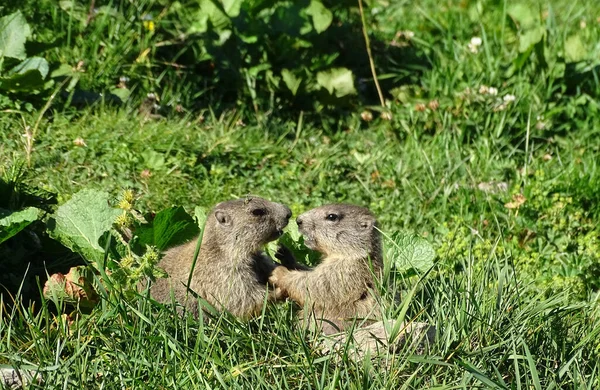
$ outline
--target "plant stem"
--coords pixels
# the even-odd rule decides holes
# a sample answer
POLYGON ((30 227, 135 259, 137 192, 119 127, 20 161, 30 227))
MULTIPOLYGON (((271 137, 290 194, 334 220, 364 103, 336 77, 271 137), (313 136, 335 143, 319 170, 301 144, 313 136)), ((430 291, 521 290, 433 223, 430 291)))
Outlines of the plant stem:
POLYGON ((366 24, 363 7, 362 0, 358 0, 359 7, 359 11, 361 16, 362 29, 365 41, 367 53, 369 60, 371 70, 380 101, 382 107, 385 107, 385 102, 378 80, 374 62, 371 51, 369 37, 366 28, 366 24))

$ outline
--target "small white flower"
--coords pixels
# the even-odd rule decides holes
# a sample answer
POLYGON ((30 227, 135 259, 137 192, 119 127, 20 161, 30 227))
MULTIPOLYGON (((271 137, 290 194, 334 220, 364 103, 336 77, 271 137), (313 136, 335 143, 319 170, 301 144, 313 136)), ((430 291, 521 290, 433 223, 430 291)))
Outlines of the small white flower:
POLYGON ((494 112, 503 111, 507 108, 507 103, 501 103, 501 104, 496 106, 493 110, 494 112))
POLYGON ((474 54, 478 53, 479 48, 482 44, 482 39, 479 37, 473 37, 472 39, 471 37, 470 43, 467 45, 470 52, 474 54))
POLYGON ((503 98, 504 102, 508 103, 513 102, 517 99, 516 98, 515 95, 510 94, 506 94, 503 98))
POLYGON ((538 120, 536 123, 535 128, 538 130, 544 130, 547 126, 546 122, 545 122, 542 120, 538 120))
POLYGON ((487 95, 496 96, 498 93, 498 89, 494 87, 489 87, 485 85, 481 85, 479 89, 479 93, 482 95, 487 95))
POLYGON ((373 120, 373 115, 370 111, 366 110, 362 112, 361 115, 362 120, 366 121, 370 121, 373 120))
POLYGON ((479 37, 473 37, 470 42, 470 44, 477 47, 482 45, 482 39, 479 37))
POLYGON ((73 139, 73 144, 76 146, 83 147, 87 146, 87 145, 84 139, 80 137, 77 137, 74 141, 73 139))

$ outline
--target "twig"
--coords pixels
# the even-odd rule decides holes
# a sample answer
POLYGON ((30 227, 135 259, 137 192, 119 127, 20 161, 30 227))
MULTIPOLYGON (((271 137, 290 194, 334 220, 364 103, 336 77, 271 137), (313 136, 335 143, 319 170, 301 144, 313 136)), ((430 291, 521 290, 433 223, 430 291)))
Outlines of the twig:
POLYGON ((362 29, 365 41, 367 53, 369 60, 370 66, 374 81, 380 100, 381 106, 385 108, 385 102, 378 80, 374 62, 371 51, 369 37, 366 28, 366 24, 363 7, 362 0, 358 0, 359 7, 359 11, 361 16, 362 29))
POLYGON ((52 102, 55 98, 57 94, 63 87, 72 77, 67 77, 55 90, 50 97, 44 106, 39 114, 35 124, 32 131, 30 131, 29 126, 25 126, 26 146, 26 154, 28 167, 32 166, 31 165, 31 154, 33 150, 33 145, 37 131, 39 127, 42 117, 49 108, 52 102))
POLYGON ((89 25, 94 16, 94 14, 95 0, 91 0, 87 17, 86 22, 86 26, 89 25))

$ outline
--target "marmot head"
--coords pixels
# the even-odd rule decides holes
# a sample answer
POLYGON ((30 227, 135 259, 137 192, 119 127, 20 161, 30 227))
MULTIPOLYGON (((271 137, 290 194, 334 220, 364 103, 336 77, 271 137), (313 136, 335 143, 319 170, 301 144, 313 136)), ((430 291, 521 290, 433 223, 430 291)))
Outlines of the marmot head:
POLYGON ((375 261, 379 261, 381 257, 381 241, 375 216, 366 208, 354 205, 344 204, 329 204, 310 210, 300 215, 297 219, 299 229, 304 238, 305 245, 311 249, 318 251, 326 256, 336 255, 354 258, 365 258, 369 256, 375 261))
POLYGON ((288 207, 282 204, 269 201, 258 197, 249 196, 244 198, 219 203, 213 208, 208 217, 206 229, 210 229, 219 246, 224 244, 230 248, 252 253, 260 250, 265 244, 278 238, 283 234, 283 230, 287 225, 292 213, 288 207))

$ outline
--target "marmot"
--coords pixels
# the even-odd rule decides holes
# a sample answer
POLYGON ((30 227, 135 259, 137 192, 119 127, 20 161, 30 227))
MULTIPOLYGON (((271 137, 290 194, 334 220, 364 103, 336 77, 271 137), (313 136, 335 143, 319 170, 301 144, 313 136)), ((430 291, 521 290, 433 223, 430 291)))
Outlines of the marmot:
MULTIPOLYGON (((237 317, 248 318, 259 314, 265 300, 268 278, 276 264, 263 251, 264 245, 280 237, 292 214, 287 206, 256 197, 249 197, 242 199, 228 201, 217 204, 209 213, 204 229, 202 242, 189 287, 191 291, 218 309, 225 309, 237 317)), ((158 265, 168 273, 168 278, 156 280, 150 290, 151 297, 161 302, 171 302, 171 288, 177 302, 184 304, 188 310, 197 316, 197 301, 191 293, 188 297, 187 284, 194 258, 197 240, 169 249, 158 265)), ((275 293, 271 290, 268 299, 275 299, 275 293)))
MULTIPOLYGON (((356 321, 356 326, 351 335, 354 340, 353 348, 347 352, 352 359, 359 360, 369 353, 372 357, 385 350, 395 351, 407 342, 419 352, 434 341, 436 328, 426 323, 412 322, 402 324, 394 340, 389 340, 388 330, 394 328, 397 320, 382 321, 382 313, 374 280, 382 274, 383 265, 381 236, 374 216, 367 208, 344 204, 332 204, 313 209, 299 216, 296 220, 306 246, 319 252, 324 256, 321 263, 313 269, 297 263, 288 248, 280 247, 276 255, 283 265, 275 268, 269 280, 274 284, 279 294, 286 295, 303 307, 301 321, 305 319, 326 335, 346 330, 356 321)), ((348 336, 345 332, 321 340, 319 346, 323 353, 345 350, 348 336)))
POLYGON ((279 293, 288 297, 303 307, 302 316, 308 319, 325 333, 336 333, 352 324, 354 319, 379 319, 380 313, 374 277, 379 276, 383 268, 381 238, 374 215, 367 209, 359 206, 346 204, 332 204, 319 207, 304 213, 297 218, 297 223, 306 246, 321 253, 323 258, 320 264, 312 269, 298 265, 287 248, 281 246, 276 256, 284 264, 274 269, 269 280, 274 284, 279 293))

